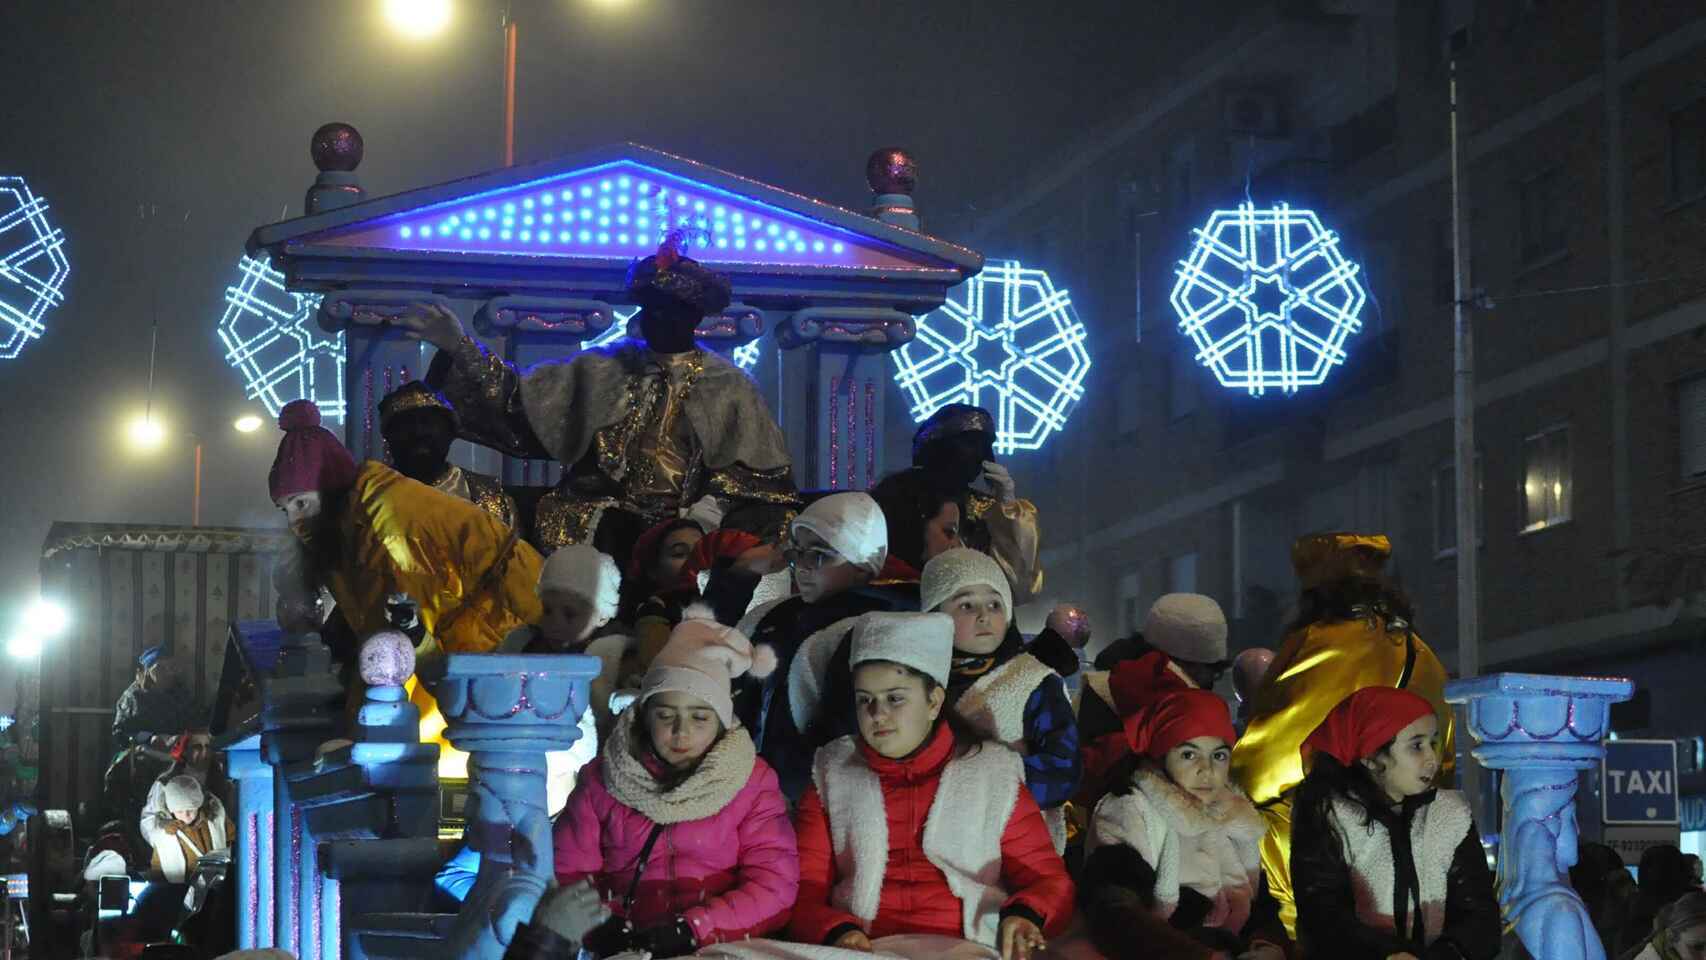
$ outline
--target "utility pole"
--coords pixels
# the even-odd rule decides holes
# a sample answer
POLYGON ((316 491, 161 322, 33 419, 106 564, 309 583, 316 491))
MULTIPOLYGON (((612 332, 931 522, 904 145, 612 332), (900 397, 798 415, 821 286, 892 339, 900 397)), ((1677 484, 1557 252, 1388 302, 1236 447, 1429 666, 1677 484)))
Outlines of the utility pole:
POLYGON ((1475 377, 1469 265, 1470 259, 1470 226, 1466 215, 1459 116, 1457 61, 1454 52, 1450 64, 1450 124, 1452 220, 1453 227, 1455 363, 1454 368, 1454 452, 1456 503, 1457 626, 1457 669, 1460 677, 1473 677, 1480 673, 1477 490, 1475 460, 1475 377))

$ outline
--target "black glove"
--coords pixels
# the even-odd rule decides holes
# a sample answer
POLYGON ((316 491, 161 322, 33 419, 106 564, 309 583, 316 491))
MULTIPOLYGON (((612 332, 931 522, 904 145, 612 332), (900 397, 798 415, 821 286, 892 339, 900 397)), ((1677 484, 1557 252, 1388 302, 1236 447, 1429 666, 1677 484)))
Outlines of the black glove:
POLYGON ((691 927, 683 917, 676 917, 671 922, 650 926, 638 932, 636 942, 637 947, 652 954, 655 960, 688 955, 696 950, 697 944, 691 927))
POLYGON ((623 918, 614 916, 587 933, 582 942, 582 950, 596 958, 612 956, 628 950, 638 949, 638 941, 636 932, 630 923, 623 918))

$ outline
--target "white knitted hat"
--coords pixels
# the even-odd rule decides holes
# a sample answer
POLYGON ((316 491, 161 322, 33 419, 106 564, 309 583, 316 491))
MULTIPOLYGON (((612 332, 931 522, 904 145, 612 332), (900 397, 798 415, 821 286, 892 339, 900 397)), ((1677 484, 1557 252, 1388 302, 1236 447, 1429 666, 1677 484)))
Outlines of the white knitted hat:
POLYGON ((1227 659, 1228 626, 1222 609, 1214 599, 1201 594, 1175 593, 1163 595, 1155 602, 1148 613, 1143 629, 1143 639, 1153 647, 1167 654, 1175 660, 1199 663, 1220 663, 1227 659))
POLYGON ((166 810, 170 812, 195 811, 200 809, 205 799, 201 785, 193 777, 186 775, 178 775, 164 785, 164 798, 166 810))
POLYGON ((597 619, 607 621, 615 616, 619 606, 621 573, 613 558, 586 544, 572 544, 556 550, 543 563, 538 590, 542 594, 548 590, 566 592, 585 597, 591 602, 597 619))
POLYGON ((877 660, 896 663, 921 672, 945 687, 948 681, 952 659, 954 626, 950 616, 937 613, 911 613, 873 612, 862 615, 855 621, 849 659, 850 667, 855 668, 865 662, 877 660))
POLYGON ((926 563, 922 572, 920 586, 922 611, 935 611, 967 587, 988 586, 1000 596, 1007 614, 1011 617, 1013 610, 1011 586, 1000 566, 988 555, 975 549, 958 547, 943 552, 926 563))
POLYGON ((642 680, 641 703, 662 692, 682 692, 703 700, 715 709, 725 728, 733 728, 734 722, 730 684, 733 679, 749 672, 762 679, 775 669, 777 661, 773 648, 762 644, 756 651, 748 638, 736 629, 717 623, 709 606, 695 604, 688 607, 680 624, 675 627, 663 649, 657 654, 642 680))
POLYGON ((806 529, 817 535, 851 564, 865 568, 874 575, 881 570, 887 558, 889 548, 886 519, 879 505, 870 495, 862 492, 843 492, 824 497, 812 503, 796 517, 791 526, 793 530, 806 529))

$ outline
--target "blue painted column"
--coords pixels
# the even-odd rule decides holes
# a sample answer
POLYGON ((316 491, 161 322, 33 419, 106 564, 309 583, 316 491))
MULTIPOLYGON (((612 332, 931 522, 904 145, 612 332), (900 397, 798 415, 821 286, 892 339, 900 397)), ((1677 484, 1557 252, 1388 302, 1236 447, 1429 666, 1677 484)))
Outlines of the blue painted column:
POLYGON ((1502 772, 1501 792, 1503 824, 1496 876, 1504 916, 1531 955, 1546 960, 1604 960, 1603 949, 1584 904, 1570 885, 1566 871, 1577 862, 1578 825, 1575 806, 1578 770, 1596 767, 1603 758, 1610 704, 1631 698, 1634 686, 1629 680, 1505 673, 1451 682, 1446 686, 1447 701, 1466 705, 1468 731, 1477 744, 1472 753, 1485 767, 1502 772))
POLYGON ((432 690, 448 723, 446 736, 455 747, 469 753, 470 806, 464 840, 482 856, 478 876, 439 955, 464 960, 501 960, 518 924, 529 919, 554 872, 550 822, 546 807, 546 752, 567 749, 579 738, 579 718, 589 703, 589 684, 602 666, 597 658, 577 655, 521 655, 455 654, 446 657, 445 676, 432 690))
POLYGON ((273 770, 261 757, 259 734, 254 734, 226 748, 229 776, 238 784, 238 805, 235 835, 238 927, 238 946, 243 949, 274 947, 273 904, 274 881, 273 770))

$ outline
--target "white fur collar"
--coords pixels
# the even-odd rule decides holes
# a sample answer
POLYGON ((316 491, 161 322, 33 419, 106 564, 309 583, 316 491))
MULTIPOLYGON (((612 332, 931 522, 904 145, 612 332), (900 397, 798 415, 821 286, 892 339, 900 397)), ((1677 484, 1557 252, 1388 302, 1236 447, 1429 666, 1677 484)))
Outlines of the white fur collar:
POLYGON ((1224 794, 1224 801, 1212 808, 1171 781, 1162 771, 1141 765, 1133 777, 1133 784, 1167 820, 1171 829, 1184 836, 1198 836, 1212 832, 1221 833, 1233 839, 1236 844, 1258 843, 1267 832, 1266 822, 1242 790, 1234 786, 1224 794))
POLYGON ((670 791, 662 791, 654 775, 632 750, 634 724, 641 711, 638 705, 620 713, 611 736, 606 740, 601 751, 604 784, 615 799, 660 825, 688 822, 712 817, 728 805, 751 778, 757 753, 749 734, 740 725, 729 730, 712 746, 690 777, 670 791))
MULTIPOLYGON (((1460 791, 1440 790, 1431 801, 1415 810, 1410 825, 1411 848, 1427 944, 1433 942, 1443 929, 1448 874, 1457 849, 1472 828, 1473 820, 1468 801, 1460 791)), ((1358 918, 1368 926, 1384 930, 1394 929, 1396 870, 1390 831, 1380 820, 1368 821, 1363 806, 1335 795, 1330 811, 1353 879, 1353 895, 1358 918)))

